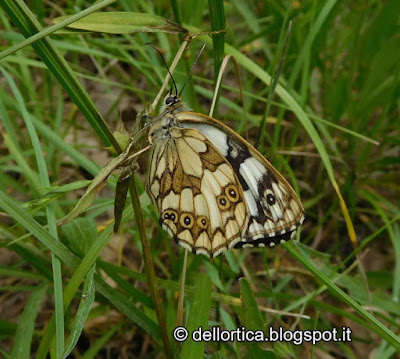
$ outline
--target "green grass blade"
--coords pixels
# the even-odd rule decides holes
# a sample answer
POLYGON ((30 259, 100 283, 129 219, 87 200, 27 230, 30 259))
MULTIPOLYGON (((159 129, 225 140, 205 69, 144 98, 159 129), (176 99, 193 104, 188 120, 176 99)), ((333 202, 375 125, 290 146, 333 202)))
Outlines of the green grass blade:
POLYGON ((203 341, 198 342, 192 340, 191 336, 193 332, 201 327, 203 331, 208 329, 208 322, 210 313, 211 301, 211 280, 205 275, 200 273, 196 276, 195 281, 196 285, 192 303, 186 328, 189 334, 188 339, 183 343, 180 355, 181 358, 199 359, 203 358, 203 354, 205 346, 205 342, 203 341))
POLYGON ((28 182, 33 194, 36 196, 40 196, 39 190, 41 187, 40 181, 37 174, 29 165, 20 146, 18 146, 18 143, 11 141, 8 134, 4 133, 3 136, 4 143, 10 152, 18 166, 19 170, 23 173, 28 182))
POLYGON ((240 286, 240 291, 243 304, 243 317, 246 329, 253 330, 259 330, 264 327, 264 322, 262 318, 259 310, 258 305, 255 299, 248 280, 244 277, 239 280, 240 286))
POLYGON ((317 18, 306 38, 303 46, 300 53, 297 58, 296 62, 293 67, 289 81, 289 83, 293 85, 297 78, 302 66, 310 52, 316 37, 319 33, 324 23, 327 19, 329 15, 338 1, 336 0, 328 0, 324 5, 323 9, 322 9, 317 18))
POLYGON ((35 319, 39 311, 41 303, 46 293, 47 285, 42 284, 37 290, 33 291, 23 312, 20 318, 19 317, 14 343, 13 348, 10 357, 12 359, 30 359, 30 349, 33 335, 34 331, 35 319))
POLYGON ((58 23, 64 23, 68 20, 68 28, 114 34, 130 34, 138 32, 151 32, 174 33, 185 33, 188 31, 179 25, 171 21, 159 16, 151 14, 130 12, 105 12, 101 13, 93 13, 78 21, 71 21, 71 16, 64 16, 53 19, 53 22, 58 23))
MULTIPOLYGON (((63 313, 66 311, 79 289, 79 287, 84 279, 89 273, 101 251, 108 242, 110 237, 109 231, 104 231, 101 236, 98 236, 96 224, 93 220, 86 218, 81 218, 63 227, 62 236, 78 256, 84 256, 81 262, 74 272, 65 289, 64 294, 64 304, 63 313)), ((53 314, 43 335, 35 358, 45 358, 49 349, 54 336, 55 324, 55 317, 53 314)))
MULTIPOLYGON (((221 0, 208 0, 211 29, 211 31, 216 31, 225 30, 225 17, 224 2, 221 0)), ((216 85, 221 65, 224 56, 225 48, 224 50, 225 42, 225 32, 220 32, 222 33, 213 34, 212 37, 214 53, 214 85, 216 85)))
MULTIPOLYGON (((241 315, 242 321, 246 330, 251 330, 254 332, 260 331, 267 332, 264 330, 265 325, 263 320, 252 290, 249 282, 245 277, 239 279, 240 287, 240 295, 243 303, 241 315)), ((276 358, 275 354, 271 351, 263 350, 257 342, 251 342, 249 343, 244 343, 247 349, 247 358, 276 358)))
POLYGON ((80 166, 90 173, 92 176, 96 176, 98 174, 100 167, 88 159, 80 152, 71 145, 66 142, 56 133, 51 129, 36 118, 32 116, 31 119, 36 129, 40 134, 44 138, 54 145, 61 153, 65 153, 67 155, 79 166, 80 166))
POLYGON ((85 323, 87 319, 94 301, 95 297, 95 288, 94 281, 95 265, 93 265, 89 271, 86 276, 84 285, 82 293, 82 297, 74 321, 70 336, 67 343, 63 356, 66 359, 76 345, 82 332, 85 323))

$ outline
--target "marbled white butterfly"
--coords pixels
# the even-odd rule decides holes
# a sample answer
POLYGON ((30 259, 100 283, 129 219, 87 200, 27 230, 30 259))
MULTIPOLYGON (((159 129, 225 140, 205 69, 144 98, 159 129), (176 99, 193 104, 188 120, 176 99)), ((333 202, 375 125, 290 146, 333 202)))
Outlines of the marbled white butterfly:
POLYGON ((179 96, 170 91, 165 98, 163 107, 159 115, 152 121, 149 132, 149 140, 153 147, 148 178, 148 191, 158 211, 162 227, 172 236, 179 245, 190 250, 194 253, 214 257, 231 248, 274 246, 295 236, 296 228, 304 221, 304 209, 298 197, 290 185, 276 169, 251 145, 227 126, 212 118, 196 112, 189 111, 181 101, 179 96))

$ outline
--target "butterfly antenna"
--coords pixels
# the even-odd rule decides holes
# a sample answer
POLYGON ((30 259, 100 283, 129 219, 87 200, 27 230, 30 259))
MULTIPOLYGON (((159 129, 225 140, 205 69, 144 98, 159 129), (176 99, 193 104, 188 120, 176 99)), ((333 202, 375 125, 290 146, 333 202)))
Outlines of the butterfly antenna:
POLYGON ((180 96, 184 89, 189 79, 196 64, 198 60, 205 48, 206 44, 204 42, 203 45, 198 54, 194 62, 186 79, 180 92, 179 91, 179 96, 180 96))
POLYGON ((172 81, 174 86, 176 96, 178 96, 178 93, 177 86, 168 66, 164 57, 160 49, 158 48, 154 45, 150 43, 146 43, 145 45, 148 45, 152 47, 158 52, 161 58, 164 65, 165 66, 172 81))

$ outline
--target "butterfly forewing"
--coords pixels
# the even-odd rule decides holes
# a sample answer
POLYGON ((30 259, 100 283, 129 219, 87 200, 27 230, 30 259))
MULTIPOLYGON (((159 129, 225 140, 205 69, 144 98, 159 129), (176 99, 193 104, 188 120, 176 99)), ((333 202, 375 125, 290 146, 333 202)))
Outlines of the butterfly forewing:
POLYGON ((174 127, 169 130, 167 139, 155 141, 149 174, 149 192, 158 209, 162 226, 171 234, 180 245, 198 254, 203 254, 213 257, 232 247, 241 240, 243 232, 247 226, 246 206, 243 192, 237 176, 229 163, 209 140, 196 129, 174 127))

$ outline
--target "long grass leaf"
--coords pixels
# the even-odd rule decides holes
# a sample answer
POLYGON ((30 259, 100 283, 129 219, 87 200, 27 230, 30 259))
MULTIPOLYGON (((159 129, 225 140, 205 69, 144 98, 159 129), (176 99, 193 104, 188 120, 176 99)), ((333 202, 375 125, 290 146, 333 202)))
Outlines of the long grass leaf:
POLYGON ((63 357, 66 359, 76 345, 82 332, 85 323, 87 319, 94 301, 95 297, 95 292, 94 277, 95 265, 93 265, 89 271, 86 276, 85 283, 83 288, 83 292, 79 307, 75 316, 74 323, 72 328, 70 337, 67 342, 63 357))
POLYGON ((203 354, 205 346, 205 342, 203 340, 199 341, 194 341, 191 337, 194 331, 202 329, 202 331, 207 330, 211 304, 211 282, 209 278, 202 274, 198 274, 195 280, 196 285, 193 299, 186 328, 189 335, 188 339, 183 343, 180 357, 184 358, 197 359, 203 358, 203 354))
POLYGON ((19 317, 14 343, 13 348, 10 357, 12 359, 29 359, 31 354, 30 348, 34 331, 35 324, 35 320, 40 308, 41 303, 47 290, 48 286, 42 283, 36 290, 32 292, 31 296, 28 301, 20 318, 19 317))

